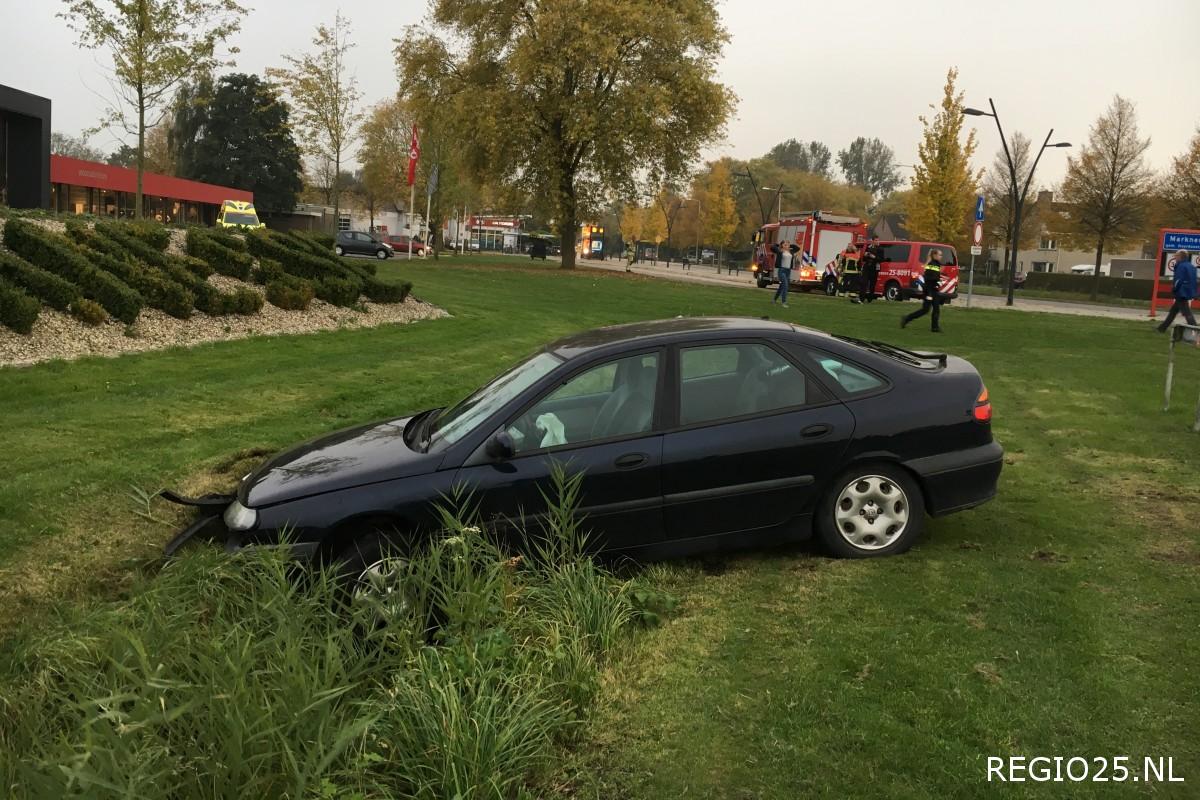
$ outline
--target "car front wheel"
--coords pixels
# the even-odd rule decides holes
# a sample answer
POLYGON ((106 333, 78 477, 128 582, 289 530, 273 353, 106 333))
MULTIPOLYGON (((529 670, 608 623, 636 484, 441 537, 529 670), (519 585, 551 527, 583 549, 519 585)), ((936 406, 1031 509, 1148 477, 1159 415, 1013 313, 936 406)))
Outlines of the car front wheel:
POLYGON ((909 474, 897 466, 886 464, 866 464, 847 470, 833 484, 821 504, 816 522, 817 533, 833 555, 848 558, 869 558, 899 554, 909 549, 920 535, 924 524, 924 502, 920 488, 909 474))
POLYGON ((334 569, 334 579, 338 584, 343 600, 360 622, 370 627, 392 624, 411 624, 416 618, 416 606, 409 578, 409 562, 404 549, 393 544, 380 533, 361 535, 339 554, 334 569))
POLYGON ((340 257, 344 255, 344 250, 342 246, 338 245, 334 249, 335 254, 340 257))
POLYGON ((376 255, 377 259, 382 260, 388 258, 388 252, 384 249, 380 249, 376 251, 376 255))

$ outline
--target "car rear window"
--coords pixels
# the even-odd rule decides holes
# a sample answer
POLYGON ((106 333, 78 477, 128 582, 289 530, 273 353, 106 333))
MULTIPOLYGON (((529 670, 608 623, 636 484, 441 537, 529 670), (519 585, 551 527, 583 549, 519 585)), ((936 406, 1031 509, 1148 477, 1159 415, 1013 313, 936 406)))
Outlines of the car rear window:
POLYGON ((848 394, 860 394, 873 391, 885 385, 883 380, 865 369, 845 360, 837 358, 827 353, 811 352, 809 356, 821 372, 829 376, 848 394))
POLYGON ((879 245, 880 255, 881 262, 908 262, 912 248, 910 244, 899 244, 883 244, 879 245))

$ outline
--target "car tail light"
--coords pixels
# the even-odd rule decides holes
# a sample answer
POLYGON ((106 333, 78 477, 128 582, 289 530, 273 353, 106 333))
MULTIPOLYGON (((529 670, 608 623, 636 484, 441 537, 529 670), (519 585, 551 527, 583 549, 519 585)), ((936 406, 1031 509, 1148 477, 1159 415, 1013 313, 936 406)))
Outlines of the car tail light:
POLYGON ((980 422, 990 422, 992 417, 992 409, 987 388, 984 386, 977 397, 973 411, 975 419, 980 422))

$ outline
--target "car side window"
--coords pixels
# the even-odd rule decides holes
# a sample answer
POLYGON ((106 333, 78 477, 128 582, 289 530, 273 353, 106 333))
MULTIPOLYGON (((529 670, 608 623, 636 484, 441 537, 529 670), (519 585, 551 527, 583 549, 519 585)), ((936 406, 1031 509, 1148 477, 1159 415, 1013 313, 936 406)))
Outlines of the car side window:
POLYGON ((786 408, 802 406, 827 399, 818 387, 811 385, 806 375, 774 349, 764 344, 746 343, 725 344, 682 348, 680 354, 679 422, 682 426, 767 412, 786 408))
POLYGON ((571 378, 537 402, 507 428, 517 453, 576 444, 646 432, 652 429, 660 363, 657 352, 618 359, 591 368, 571 378))
POLYGON ((826 353, 809 352, 808 356, 820 371, 830 377, 845 391, 849 394, 858 394, 872 391, 883 386, 885 381, 866 370, 850 362, 836 358, 826 353))
POLYGON ((923 245, 919 250, 921 264, 928 263, 929 255, 933 249, 939 249, 941 252, 941 262, 943 266, 954 266, 957 264, 954 251, 947 247, 934 245, 923 245))

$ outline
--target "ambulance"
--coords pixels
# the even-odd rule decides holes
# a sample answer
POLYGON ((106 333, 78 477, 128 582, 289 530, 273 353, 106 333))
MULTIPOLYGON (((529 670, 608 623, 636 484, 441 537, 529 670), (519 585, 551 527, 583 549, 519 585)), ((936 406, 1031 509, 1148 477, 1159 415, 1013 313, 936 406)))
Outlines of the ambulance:
POLYGON ((223 228, 260 229, 267 227, 260 221, 255 210, 253 203, 245 201, 229 200, 224 200, 217 216, 217 226, 223 228))

